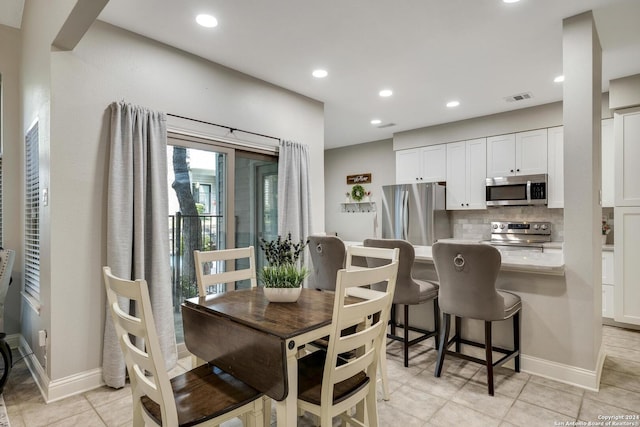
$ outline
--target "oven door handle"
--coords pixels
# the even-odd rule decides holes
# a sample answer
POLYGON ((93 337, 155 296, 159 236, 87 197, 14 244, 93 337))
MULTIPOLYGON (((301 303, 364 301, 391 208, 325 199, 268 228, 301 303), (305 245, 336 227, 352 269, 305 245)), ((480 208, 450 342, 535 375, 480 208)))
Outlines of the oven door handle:
POLYGON ((526 189, 527 203, 531 204, 531 181, 529 180, 528 179, 526 189))

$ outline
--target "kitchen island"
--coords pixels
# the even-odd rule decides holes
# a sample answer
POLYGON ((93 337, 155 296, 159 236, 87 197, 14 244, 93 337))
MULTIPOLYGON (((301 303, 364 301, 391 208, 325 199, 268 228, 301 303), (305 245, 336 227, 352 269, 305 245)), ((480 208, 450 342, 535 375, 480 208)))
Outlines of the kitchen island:
MULTIPOLYGON (((522 301, 521 328, 521 367, 522 371, 593 390, 597 388, 604 354, 601 352, 597 370, 593 371, 570 365, 570 361, 574 347, 574 326, 569 320, 568 313, 575 309, 576 298, 568 293, 565 275, 569 273, 565 268, 562 244, 553 242, 544 245, 542 252, 526 250, 502 249, 502 266, 496 282, 496 288, 511 292, 520 296, 522 301)), ((438 281, 432 256, 431 246, 415 246, 416 258, 412 272, 414 279, 438 281)), ((430 304, 410 306, 410 316, 413 325, 428 329, 432 329, 432 308, 430 304)), ((513 336, 510 322, 494 322, 493 329, 494 345, 511 349, 513 336)), ((470 319, 462 319, 463 337, 482 342, 484 335, 484 325, 481 321, 470 319)), ((361 244, 361 242, 346 242, 346 244, 361 244)), ((599 294, 600 290, 593 289, 594 293, 599 294)), ((511 367, 512 361, 504 366, 511 367)), ((432 341, 428 340, 426 345, 431 345, 432 341)))

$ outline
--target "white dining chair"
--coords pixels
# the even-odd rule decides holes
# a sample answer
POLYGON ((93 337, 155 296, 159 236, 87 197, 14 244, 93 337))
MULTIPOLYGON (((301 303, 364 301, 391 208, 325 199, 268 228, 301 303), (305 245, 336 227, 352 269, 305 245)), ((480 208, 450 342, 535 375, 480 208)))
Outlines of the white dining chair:
POLYGON ((368 248, 370 255, 393 258, 391 263, 377 268, 354 270, 341 269, 337 274, 332 325, 327 351, 317 351, 303 357, 298 362, 298 408, 319 417, 321 427, 332 426, 333 417, 339 416, 344 422, 356 425, 378 427, 376 395, 376 375, 379 357, 382 350, 396 280, 398 263, 398 250, 368 248), (387 282, 386 291, 375 291, 367 288, 373 283, 387 282), (347 295, 362 298, 359 302, 353 303, 345 299, 347 295), (343 335, 342 331, 357 326, 356 333, 343 335), (346 352, 354 355, 346 360, 340 356, 346 352), (350 413, 351 408, 356 408, 355 417, 350 413))
POLYGON ((256 269, 254 247, 249 245, 249 247, 230 249, 225 249, 210 251, 194 251, 194 258, 196 270, 196 277, 199 295, 204 296, 208 293, 207 289, 213 286, 224 284, 226 285, 225 291, 235 289, 235 282, 243 280, 250 280, 251 287, 257 287, 256 269), (248 268, 237 269, 237 261, 244 259, 248 261, 248 268), (228 271, 217 271, 222 262, 226 263, 226 267, 230 267, 230 262, 236 262, 228 271))
MULTIPOLYGON (((389 254, 387 252, 371 251, 372 247, 357 246, 353 245, 348 248, 344 267, 348 270, 361 270, 369 267, 362 267, 364 259, 366 264, 366 258, 375 258, 380 260, 395 261, 399 261, 399 248, 395 259, 388 258, 389 254), (358 261, 354 263, 357 258, 358 261)), ((387 370, 387 340, 385 336, 382 343, 382 350, 380 353, 379 362, 380 380, 382 384, 383 398, 386 401, 390 400, 390 394, 387 370)), ((363 297, 366 297, 366 290, 358 290, 363 297)), ((392 296, 395 297, 395 287, 392 296)))
POLYGON ((262 425, 263 419, 263 401, 261 393, 232 376, 208 364, 202 365, 176 377, 169 379, 161 352, 152 311, 147 282, 143 280, 126 280, 114 276, 109 267, 103 267, 103 273, 109 306, 120 345, 124 354, 131 385, 133 401, 133 426, 140 427, 147 425, 168 426, 218 425, 233 418, 244 417, 250 427, 262 425), (126 299, 135 302, 136 314, 132 315, 122 310, 119 304, 118 299, 126 299), (139 343, 144 343, 141 349, 139 343))

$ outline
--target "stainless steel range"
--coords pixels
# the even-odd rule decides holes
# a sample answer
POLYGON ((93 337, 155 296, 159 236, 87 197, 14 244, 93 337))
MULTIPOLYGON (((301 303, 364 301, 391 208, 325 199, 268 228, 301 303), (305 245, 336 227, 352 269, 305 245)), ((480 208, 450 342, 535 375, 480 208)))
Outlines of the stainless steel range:
POLYGON ((519 248, 538 248, 542 250, 543 244, 551 241, 551 223, 547 222, 529 222, 525 221, 519 222, 500 222, 491 222, 491 237, 490 244, 495 246, 519 248))

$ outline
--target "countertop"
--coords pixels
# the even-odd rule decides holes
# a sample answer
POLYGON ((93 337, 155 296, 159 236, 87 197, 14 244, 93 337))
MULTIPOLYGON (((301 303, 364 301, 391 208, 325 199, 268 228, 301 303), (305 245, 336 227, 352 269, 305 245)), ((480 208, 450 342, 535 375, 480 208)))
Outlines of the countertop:
MULTIPOLYGON (((562 248, 562 243, 553 243, 545 244, 546 251, 538 252, 534 252, 526 250, 501 250, 502 260, 501 270, 541 274, 558 275, 564 275, 565 266, 562 248)), ((433 263, 431 246, 414 246, 416 258, 416 262, 433 263)), ((456 242, 461 242, 476 243, 476 241, 463 240, 457 239, 447 239, 447 241, 456 242)), ((360 245, 362 242, 346 241, 344 245, 360 245)))
MULTIPOLYGON (((555 248, 549 248, 549 250, 541 252, 535 252, 528 250, 500 250, 502 256, 501 271, 515 271, 541 274, 564 275, 564 260, 562 250, 555 248)), ((416 254, 416 261, 434 263, 430 246, 414 246, 416 254)))

